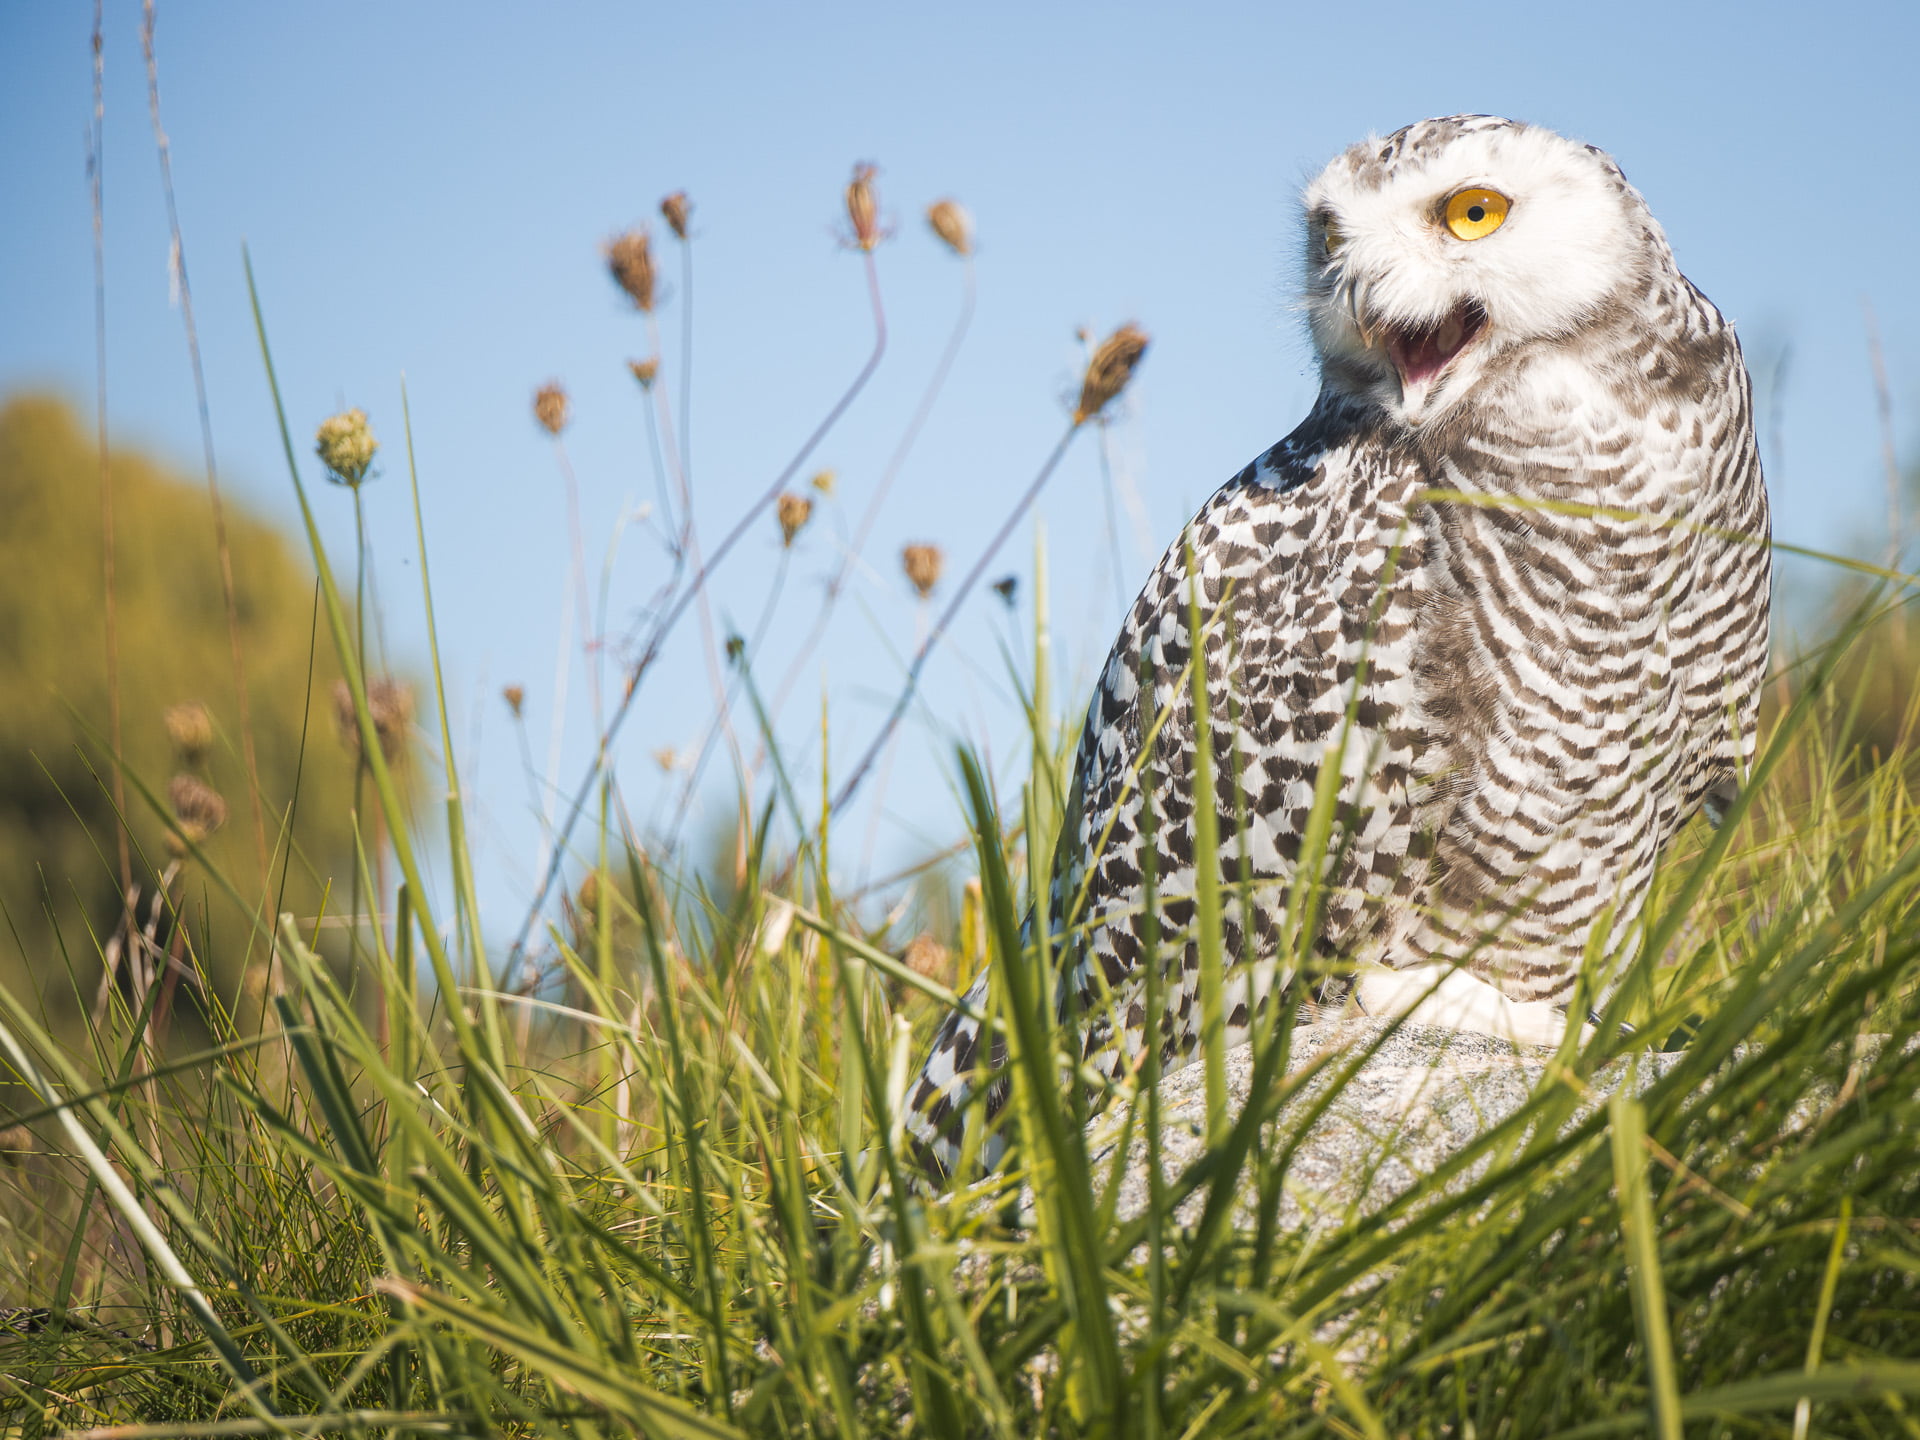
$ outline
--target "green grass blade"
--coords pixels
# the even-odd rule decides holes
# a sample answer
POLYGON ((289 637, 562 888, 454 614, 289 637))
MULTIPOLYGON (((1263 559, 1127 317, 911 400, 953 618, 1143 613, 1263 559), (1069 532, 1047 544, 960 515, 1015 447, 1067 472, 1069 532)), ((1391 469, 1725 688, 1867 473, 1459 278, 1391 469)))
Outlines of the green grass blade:
POLYGON ((1610 1097, 1608 1108, 1614 1173, 1627 1256, 1634 1311, 1648 1377, 1652 1432, 1662 1440, 1682 1440, 1682 1412, 1666 1300, 1661 1274, 1658 1239, 1647 1180, 1644 1109, 1623 1090, 1610 1097))
POLYGON ((960 759, 981 858, 983 891, 995 942, 995 961, 1006 981, 1016 1082, 1028 1087, 1032 1103, 1022 1112, 1038 1118, 1038 1134, 1021 1137, 1023 1145, 1053 1178, 1035 1202, 1054 1211, 1053 1233, 1073 1321, 1076 1361, 1085 1367, 1086 1394, 1099 1410, 1116 1405, 1121 1394, 1121 1362, 1101 1261, 1103 1246, 1096 1229, 1090 1169, 1083 1134, 1069 1125, 1059 1094, 1054 1041, 1049 1019, 1054 1013, 1053 999, 1039 988, 1045 965, 1023 954, 1011 885, 999 839, 999 821, 983 773, 971 753, 961 750, 960 759))
POLYGON ((609 1367, 601 1366, 561 1342, 527 1329, 493 1311, 461 1303, 439 1292, 396 1281, 387 1281, 384 1287, 418 1310, 519 1359, 567 1389, 572 1390, 635 1424, 643 1433, 681 1440, 741 1440, 742 1432, 609 1367))

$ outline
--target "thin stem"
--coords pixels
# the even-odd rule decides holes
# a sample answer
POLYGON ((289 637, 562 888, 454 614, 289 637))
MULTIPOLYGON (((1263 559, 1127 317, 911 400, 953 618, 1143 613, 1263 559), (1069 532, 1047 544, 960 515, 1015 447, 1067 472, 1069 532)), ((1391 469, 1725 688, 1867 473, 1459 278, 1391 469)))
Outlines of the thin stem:
MULTIPOLYGON (((112 783, 116 812, 126 815, 125 783, 122 768, 122 721, 119 670, 115 517, 109 450, 103 205, 104 87, 103 0, 96 0, 92 35, 93 107, 89 130, 87 165, 91 194, 94 274, 97 387, 96 413, 102 531, 106 661, 110 743, 114 752, 112 783)), ((133 880, 130 842, 124 822, 116 828, 121 897, 130 948, 133 942, 132 900, 133 880)))
POLYGON ((562 608, 555 651, 555 671, 553 680, 548 742, 547 767, 543 785, 543 844, 548 847, 541 855, 540 864, 544 867, 554 862, 560 841, 555 831, 555 812, 560 794, 559 774, 565 733, 572 650, 567 638, 574 628, 574 587, 563 582, 562 608))
POLYGON ((1037 497, 1056 468, 1085 421, 1072 421, 1045 463, 962 582, 917 651, 908 673, 907 681, 888 718, 831 803, 831 811, 836 814, 843 810, 897 727, 913 699, 925 664, 992 560, 1037 497))
POLYGON ((178 287, 186 339, 195 386, 209 496, 220 564, 232 668, 234 673, 243 761, 246 771, 257 861, 264 886, 270 882, 270 867, 261 790, 239 620, 232 560, 217 473, 208 399, 170 163, 170 143, 162 124, 155 43, 155 12, 153 0, 144 0, 143 46, 146 60, 151 119, 155 135, 170 233, 173 274, 178 287))
MULTIPOLYGON (((626 527, 633 519, 635 512, 623 507, 616 515, 602 560, 595 611, 592 622, 596 643, 596 655, 603 657, 607 647, 606 638, 609 628, 608 614, 611 606, 611 591, 618 554, 626 527)), ((596 714, 596 729, 600 717, 596 714)))
POLYGON ((662 592, 663 597, 673 592, 684 567, 684 552, 677 533, 678 523, 673 495, 669 487, 658 422, 652 404, 643 403, 643 410, 646 415, 656 490, 661 509, 663 538, 674 561, 674 568, 662 592))
POLYGON ((356 556, 356 662, 364 675, 366 668, 365 632, 366 546, 366 534, 363 501, 360 489, 357 485, 352 488, 355 517, 356 556))
MULTIPOLYGON (((448 852, 452 865, 456 903, 476 981, 491 984, 491 977, 486 970, 479 907, 468 844, 463 793, 450 726, 433 599, 407 388, 404 373, 399 384, 415 524, 426 631, 433 671, 435 695, 447 789, 448 852)), ((402 979, 410 995, 414 993, 415 979, 411 958, 411 939, 402 935, 412 912, 411 895, 402 888, 401 918, 396 925, 396 953, 409 956, 402 979)), ((521 730, 523 757, 525 753, 525 729, 521 730)))
MULTIPOLYGON (((664 432, 668 455, 679 491, 682 523, 676 552, 698 572, 703 568, 691 492, 691 480, 686 458, 684 433, 676 438, 665 390, 657 384, 653 387, 660 431, 664 432)), ((703 656, 716 709, 726 739, 735 759, 736 773, 742 769, 739 747, 728 720, 727 687, 719 656, 719 648, 708 595, 702 587, 697 590, 698 614, 703 646, 703 656)), ((647 314, 649 337, 656 355, 660 350, 657 316, 651 310, 647 314)), ((601 726, 596 714, 596 730, 601 726)))
POLYGON ((513 725, 517 738, 529 790, 529 798, 532 811, 546 829, 548 822, 542 806, 540 777, 532 756, 524 717, 516 710, 512 715, 513 725))
POLYGON ((682 291, 681 304, 682 326, 681 381, 681 422, 679 436, 679 454, 682 473, 690 487, 692 474, 690 409, 693 378, 693 263, 690 237, 680 236, 680 245, 682 260, 682 291))
MULTIPOLYGON (((354 506, 356 547, 355 607, 355 662, 364 684, 366 673, 365 630, 366 538, 363 503, 359 485, 351 487, 354 506)), ((361 867, 357 862, 351 867, 348 919, 349 959, 357 969, 360 952, 361 907, 360 900, 360 881, 361 867)), ((364 747, 359 745, 356 749, 353 808, 355 844, 360 845, 360 829, 367 762, 364 747)), ((374 897, 371 907, 377 912, 380 898, 374 897)))
POLYGON ((687 557, 682 529, 676 519, 675 506, 669 483, 656 407, 649 394, 643 401, 656 487, 662 510, 663 524, 659 532, 672 562, 668 575, 645 605, 643 613, 654 615, 660 614, 676 592, 686 569, 687 557))
POLYGON ((1902 511, 1900 501, 1901 479, 1895 442, 1891 394, 1886 365, 1875 314, 1870 302, 1862 300, 1874 378, 1885 476, 1888 532, 1886 566, 1897 568, 1904 546, 1902 511))
POLYGON ((584 540, 576 476, 563 440, 557 434, 553 438, 555 455, 565 486, 571 553, 571 565, 582 651, 588 674, 596 731, 603 724, 603 701, 599 660, 600 638, 595 632, 594 613, 590 603, 584 556, 584 540))
MULTIPOLYGON (((285 900, 289 874, 296 846, 294 839, 313 704, 313 690, 316 661, 321 590, 319 579, 316 575, 310 620, 309 651, 302 702, 299 744, 295 752, 295 766, 292 791, 281 829, 287 845, 281 855, 281 870, 272 913, 277 916, 286 913, 285 900)), ((267 948, 265 994, 271 998, 280 995, 280 946, 269 944, 267 948)), ((289 1051, 287 1063, 292 1063, 289 1051)))
POLYGON ((657 658, 673 628, 719 564, 760 515, 773 506, 794 475, 851 406, 876 371, 885 352, 887 337, 885 314, 872 253, 862 252, 875 328, 874 347, 854 380, 764 493, 747 510, 656 623, 641 654, 630 669, 626 691, 599 743, 587 774, 575 792, 566 818, 559 830, 541 882, 509 953, 509 964, 523 953, 542 908, 562 865, 566 840, 593 792, 602 765, 639 692, 640 683, 657 658))
MULTIPOLYGON (((696 788, 715 744, 727 722, 727 710, 739 693, 740 680, 737 674, 728 688, 721 712, 708 728, 697 757, 685 782, 666 843, 667 851, 673 849, 689 812, 696 788)), ((751 636, 747 641, 743 658, 749 660, 759 654, 761 643, 783 592, 792 552, 789 545, 782 548, 774 579, 751 636)))
POLYGON ((933 407, 970 328, 977 297, 976 277, 971 255, 964 258, 963 305, 952 332, 926 388, 850 540, 840 568, 829 583, 823 604, 811 631, 795 655, 774 696, 769 716, 776 720, 811 655, 823 637, 834 610, 852 576, 881 507, 933 407))

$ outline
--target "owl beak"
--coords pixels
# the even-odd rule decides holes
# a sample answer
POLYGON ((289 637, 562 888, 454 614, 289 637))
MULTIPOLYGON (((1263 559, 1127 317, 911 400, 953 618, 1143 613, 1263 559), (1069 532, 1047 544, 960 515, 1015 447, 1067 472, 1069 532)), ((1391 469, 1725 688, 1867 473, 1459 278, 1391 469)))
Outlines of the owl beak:
POLYGON ((1441 375, 1486 327, 1486 311, 1476 302, 1467 300, 1437 322, 1420 326, 1386 325, 1381 330, 1391 362, 1400 380, 1404 404, 1410 412, 1416 412, 1441 375))

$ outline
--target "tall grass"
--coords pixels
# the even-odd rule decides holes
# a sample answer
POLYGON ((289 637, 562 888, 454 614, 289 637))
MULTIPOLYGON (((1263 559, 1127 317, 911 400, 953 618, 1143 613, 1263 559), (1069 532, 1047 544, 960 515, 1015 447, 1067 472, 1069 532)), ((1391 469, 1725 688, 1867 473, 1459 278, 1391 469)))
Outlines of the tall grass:
MULTIPOLYGON (((959 999, 967 975, 899 958, 900 938, 835 888, 832 790, 798 791, 742 654, 738 678, 770 755, 770 783, 743 797, 736 882, 721 894, 643 843, 612 772, 596 772, 570 852, 588 884, 536 933, 550 983, 528 986, 483 933, 437 648, 434 705, 445 763, 447 914, 430 904, 422 842, 379 743, 349 606, 319 536, 290 437, 286 448, 376 804, 401 878, 362 978, 338 975, 274 903, 214 868, 183 829, 185 852, 245 905, 286 979, 259 1022, 214 1012, 210 1048, 186 1056, 152 1049, 139 995, 120 997, 80 1051, 60 1046, 21 997, 0 991, 0 1061, 41 1099, 18 1123, 0 1218, 0 1287, 26 1305, 0 1334, 0 1418, 16 1433, 484 1435, 1287 1435, 1914 1434, 1920 1395, 1920 836, 1910 715, 1895 749, 1862 764, 1854 697, 1883 633, 1865 615, 1825 649, 1781 670, 1751 783, 1719 832, 1689 831, 1668 858, 1645 933, 1590 1040, 1572 1033, 1527 1101, 1378 1209, 1297 1231, 1277 1222, 1302 1140, 1368 1056, 1331 1051, 1296 1065, 1290 1011, 1254 1040, 1252 1098, 1234 1114, 1209 1051, 1207 1143, 1182 1173, 1162 1175, 1154 1067, 1110 1102, 1154 1158, 1142 1211, 1116 1206, 1117 1170, 1089 1153, 1070 1031, 1055 1018, 1050 938, 1078 922, 1044 908, 1071 762, 1048 690, 1044 605, 1023 684, 1033 738, 1025 776, 995 775, 964 751, 954 769, 979 889, 949 949, 992 962, 988 1020, 1006 1041, 1013 1146, 997 1174, 943 1191, 915 1168, 901 1108, 927 1032, 959 999), (1602 1067, 1662 1047, 1682 1056, 1636 1095, 1592 1103, 1602 1067)), ((1306 957, 1322 897, 1304 866, 1279 932, 1306 957)), ((1219 1009, 1219 894, 1200 897, 1209 1025, 1219 1009)), ((1317 804, 1313 846, 1339 845, 1329 784, 1317 804)), ((1217 837, 1201 836, 1198 873, 1217 876, 1217 837)), ((415 480, 422 602, 433 605, 415 480)))

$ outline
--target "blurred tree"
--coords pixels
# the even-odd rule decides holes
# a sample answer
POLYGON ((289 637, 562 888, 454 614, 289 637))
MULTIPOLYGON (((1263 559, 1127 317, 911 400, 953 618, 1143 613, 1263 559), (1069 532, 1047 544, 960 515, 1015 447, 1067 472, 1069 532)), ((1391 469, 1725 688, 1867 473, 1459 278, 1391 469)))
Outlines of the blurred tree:
MULTIPOLYGON (((1909 766, 1916 760, 1915 734, 1920 724, 1920 638, 1911 601, 1895 606, 1896 595, 1883 590, 1876 592, 1878 617, 1864 627, 1835 672, 1831 744, 1850 756, 1854 771, 1862 776, 1891 760, 1909 766)), ((1863 586, 1843 586, 1833 608, 1837 617, 1856 616, 1866 592, 1863 586)), ((1846 622, 1838 617, 1827 628, 1837 634, 1846 622)))
MULTIPOLYGON (((1891 761, 1910 768, 1920 761, 1920 646, 1920 603, 1911 587, 1895 583, 1881 584, 1843 573, 1820 592, 1812 632, 1823 639, 1845 635, 1852 643, 1834 673, 1829 743, 1850 760, 1853 773, 1861 777, 1891 761)), ((1914 573, 1913 521, 1901 518, 1895 534, 1888 535, 1888 525, 1862 528, 1844 550, 1867 561, 1914 573)), ((1904 501, 1895 516, 1920 514, 1920 467, 1901 476, 1904 501)))
MULTIPOLYGON (((136 783, 204 831, 209 859, 247 902, 274 914, 286 848, 282 832, 299 783, 284 909, 311 918, 330 879, 336 898, 329 913, 343 910, 351 836, 352 759, 339 740, 331 696, 338 671, 323 621, 316 628, 312 571, 273 528, 228 506, 227 516, 268 846, 277 850, 264 893, 247 786, 219 565, 206 490, 129 449, 113 453, 121 696, 129 817, 142 916, 173 853, 164 824, 136 783)), ((13 932, 0 932, 0 981, 60 1022, 94 1004, 104 946, 121 916, 109 759, 98 454, 92 438, 66 404, 45 396, 24 396, 0 405, 0 844, 0 896, 13 932)), ((252 935, 251 919, 191 862, 174 886, 195 947, 229 1006, 251 975, 256 989, 264 977, 264 949, 252 935)))

